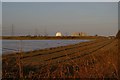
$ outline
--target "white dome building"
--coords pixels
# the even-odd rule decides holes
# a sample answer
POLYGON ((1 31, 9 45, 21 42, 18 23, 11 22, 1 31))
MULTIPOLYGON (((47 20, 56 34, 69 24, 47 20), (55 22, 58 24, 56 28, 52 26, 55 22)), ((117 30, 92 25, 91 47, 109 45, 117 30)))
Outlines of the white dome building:
POLYGON ((61 32, 57 32, 56 35, 57 36, 62 36, 62 33, 61 32))

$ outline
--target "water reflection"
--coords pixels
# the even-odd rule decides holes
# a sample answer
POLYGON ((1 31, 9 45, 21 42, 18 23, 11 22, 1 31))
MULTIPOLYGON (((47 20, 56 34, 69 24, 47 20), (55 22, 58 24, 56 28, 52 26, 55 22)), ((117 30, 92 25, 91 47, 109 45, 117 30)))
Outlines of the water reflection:
POLYGON ((40 49, 48 48, 62 46, 73 44, 79 43, 82 42, 86 42, 90 40, 21 40, 23 41, 17 40, 3 40, 2 43, 2 49, 3 53, 7 53, 16 52, 22 49, 22 51, 28 51, 40 49))

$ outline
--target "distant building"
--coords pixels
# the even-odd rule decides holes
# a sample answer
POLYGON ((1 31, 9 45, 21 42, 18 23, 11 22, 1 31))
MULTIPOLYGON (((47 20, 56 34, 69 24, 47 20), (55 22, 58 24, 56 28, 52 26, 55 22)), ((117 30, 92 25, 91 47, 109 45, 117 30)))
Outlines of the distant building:
POLYGON ((83 32, 75 32, 70 35, 72 36, 87 36, 87 34, 83 32))
POLYGON ((61 32, 57 32, 56 35, 57 36, 62 36, 62 33, 61 32))

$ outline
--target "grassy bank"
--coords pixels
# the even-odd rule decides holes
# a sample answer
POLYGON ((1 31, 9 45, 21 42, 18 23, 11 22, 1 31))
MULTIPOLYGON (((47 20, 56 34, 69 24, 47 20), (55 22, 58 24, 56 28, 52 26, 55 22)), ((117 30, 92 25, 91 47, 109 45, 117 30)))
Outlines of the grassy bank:
POLYGON ((7 55, 3 55, 3 60, 2 58, 3 64, 3 78, 14 78, 39 79, 48 78, 46 79, 53 78, 71 78, 76 79, 74 78, 89 79, 97 78, 101 79, 106 78, 114 79, 118 79, 118 68, 117 64, 118 58, 118 40, 116 39, 110 39, 112 40, 106 39, 98 39, 94 41, 80 43, 72 45, 64 46, 53 48, 46 49, 33 51, 27 52, 16 53, 7 55))
POLYGON ((62 39, 96 39, 105 38, 107 37, 97 36, 63 36, 59 37, 53 36, 3 36, 2 39, 15 40, 49 40, 47 39, 51 40, 62 39))

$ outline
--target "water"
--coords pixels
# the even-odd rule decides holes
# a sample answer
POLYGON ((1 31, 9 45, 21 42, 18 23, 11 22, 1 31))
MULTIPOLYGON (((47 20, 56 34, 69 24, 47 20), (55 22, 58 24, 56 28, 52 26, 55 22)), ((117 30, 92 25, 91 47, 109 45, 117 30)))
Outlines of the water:
POLYGON ((2 53, 8 53, 17 52, 21 50, 22 47, 22 51, 31 51, 35 50, 48 48, 62 46, 73 44, 79 43, 82 42, 86 42, 90 40, 20 40, 22 41, 18 40, 2 40, 2 53))

